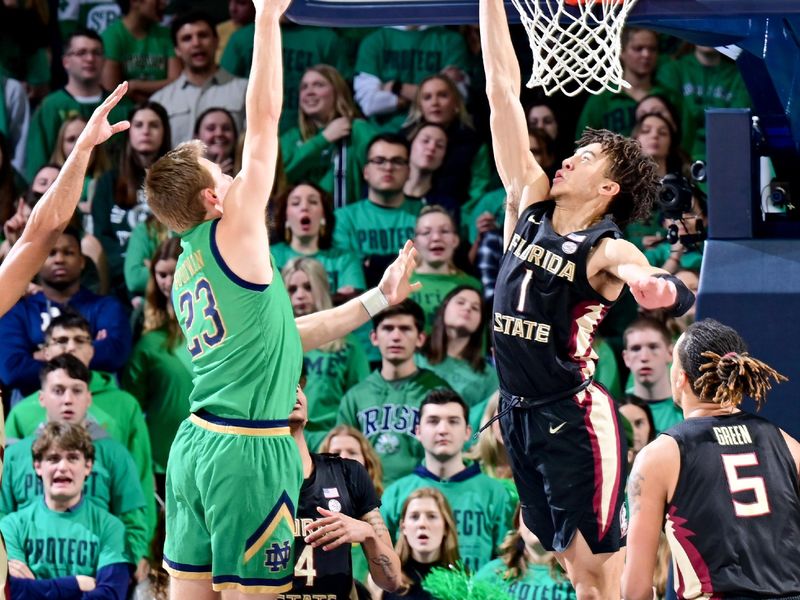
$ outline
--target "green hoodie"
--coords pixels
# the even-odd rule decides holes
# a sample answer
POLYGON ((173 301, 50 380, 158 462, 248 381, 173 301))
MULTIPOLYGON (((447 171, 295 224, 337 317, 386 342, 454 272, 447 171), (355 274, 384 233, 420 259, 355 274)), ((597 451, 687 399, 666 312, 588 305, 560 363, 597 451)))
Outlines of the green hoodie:
MULTIPOLYGON (((87 414, 106 430, 110 436, 120 442, 130 453, 134 461, 145 498, 145 505, 148 543, 155 531, 156 519, 155 494, 152 453, 148 432, 142 412, 136 399, 128 393, 118 388, 111 374, 93 370, 88 389, 92 395, 92 401, 87 414)), ((46 421, 46 412, 39 402, 37 392, 20 401, 10 412, 6 421, 6 437, 20 439, 34 434, 39 425, 46 421)))
MULTIPOLYGON (((130 562, 135 563, 148 555, 150 537, 147 527, 144 498, 139 481, 135 475, 135 466, 129 452, 92 419, 88 417, 85 424, 94 444, 95 456, 91 472, 84 486, 84 493, 91 502, 119 518, 126 527, 126 548, 130 562)), ((38 436, 38 432, 8 447, 6 452, 0 498, 0 515, 4 516, 24 508, 43 495, 42 482, 35 472, 32 457, 32 446, 38 436)))
POLYGON ((388 484, 410 473, 423 457, 424 452, 414 432, 419 418, 419 406, 431 390, 438 389, 449 389, 448 383, 427 369, 418 369, 412 376, 387 382, 378 370, 374 371, 358 384, 349 389, 342 398, 337 419, 338 423, 350 425, 360 430, 374 447, 382 462, 384 483, 388 484))

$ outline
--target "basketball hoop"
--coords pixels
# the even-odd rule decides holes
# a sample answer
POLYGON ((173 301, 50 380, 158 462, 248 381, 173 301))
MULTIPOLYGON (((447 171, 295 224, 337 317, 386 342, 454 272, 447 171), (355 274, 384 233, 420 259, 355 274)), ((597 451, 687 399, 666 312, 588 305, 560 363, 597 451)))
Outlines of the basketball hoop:
POLYGON ((511 0, 520 15, 521 21, 527 32, 533 56, 533 71, 526 87, 541 86, 547 96, 559 91, 568 96, 574 96, 584 90, 597 95, 606 90, 616 93, 631 85, 623 79, 623 69, 619 59, 621 51, 620 35, 626 19, 636 0, 511 0))

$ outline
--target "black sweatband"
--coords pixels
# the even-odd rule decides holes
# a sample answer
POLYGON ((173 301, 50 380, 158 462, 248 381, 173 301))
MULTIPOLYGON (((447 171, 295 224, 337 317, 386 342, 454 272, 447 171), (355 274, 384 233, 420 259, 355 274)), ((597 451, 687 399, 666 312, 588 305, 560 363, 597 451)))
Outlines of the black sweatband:
POLYGON ((695 296, 679 278, 671 274, 663 273, 657 273, 655 277, 664 279, 673 283, 676 287, 677 297, 675 304, 669 308, 665 308, 666 313, 672 317, 678 317, 684 315, 693 305, 695 301, 695 296))
POLYGON ((403 82, 399 80, 395 80, 391 88, 391 92, 395 95, 399 97, 401 94, 403 86, 403 82))

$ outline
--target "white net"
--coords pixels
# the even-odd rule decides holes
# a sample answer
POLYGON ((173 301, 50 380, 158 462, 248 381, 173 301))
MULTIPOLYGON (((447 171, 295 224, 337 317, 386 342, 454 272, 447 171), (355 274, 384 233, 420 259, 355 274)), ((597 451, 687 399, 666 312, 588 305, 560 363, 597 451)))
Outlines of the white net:
POLYGON ((598 94, 606 90, 616 93, 630 86, 623 78, 623 69, 619 60, 621 49, 620 35, 627 16, 636 0, 540 0, 511 0, 519 13, 528 35, 533 56, 533 71, 526 87, 541 86, 547 96, 559 91, 571 97, 585 90, 593 94, 598 94))

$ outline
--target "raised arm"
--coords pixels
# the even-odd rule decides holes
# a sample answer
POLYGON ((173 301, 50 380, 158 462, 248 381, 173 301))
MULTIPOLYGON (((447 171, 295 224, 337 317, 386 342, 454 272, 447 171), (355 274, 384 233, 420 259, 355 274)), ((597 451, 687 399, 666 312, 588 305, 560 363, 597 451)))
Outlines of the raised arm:
POLYGON ((398 303, 407 298, 410 292, 420 289, 421 283, 410 284, 409 280, 417 263, 417 252, 412 243, 408 240, 397 258, 386 270, 378 286, 351 300, 337 307, 297 318, 296 323, 300 334, 304 352, 314 349, 348 334, 369 320, 372 310, 387 307, 398 303))
POLYGON ((108 120, 109 113, 125 94, 128 86, 122 82, 93 113, 54 183, 34 208, 20 238, 12 248, 0 267, 0 314, 4 314, 26 290, 28 284, 38 271, 58 237, 74 214, 83 188, 85 174, 93 148, 102 143, 114 134, 123 131, 129 127, 127 120, 112 125, 108 120))
POLYGON ((526 118, 519 99, 521 84, 519 66, 511 40, 503 0, 479 0, 481 44, 486 81, 486 91, 490 107, 490 125, 496 166, 506 191, 505 248, 513 232, 519 214, 531 204, 547 199, 549 192, 549 180, 530 152, 526 118))
POLYGON ((245 134, 242 159, 242 167, 225 199, 223 220, 235 220, 239 226, 247 227, 254 223, 263 223, 267 202, 273 185, 279 145, 278 128, 283 96, 283 74, 279 18, 290 3, 286 0, 255 0, 256 13, 253 55, 246 95, 246 116, 248 124, 245 134))
POLYGON ((288 5, 288 0, 254 0, 256 11, 253 56, 246 96, 246 115, 248 126, 245 134, 241 169, 224 197, 223 214, 217 232, 217 242, 222 256, 228 265, 239 277, 256 284, 270 284, 273 274, 268 251, 269 243, 266 225, 266 208, 273 185, 279 148, 278 129, 283 93, 281 40, 279 18, 288 5))

